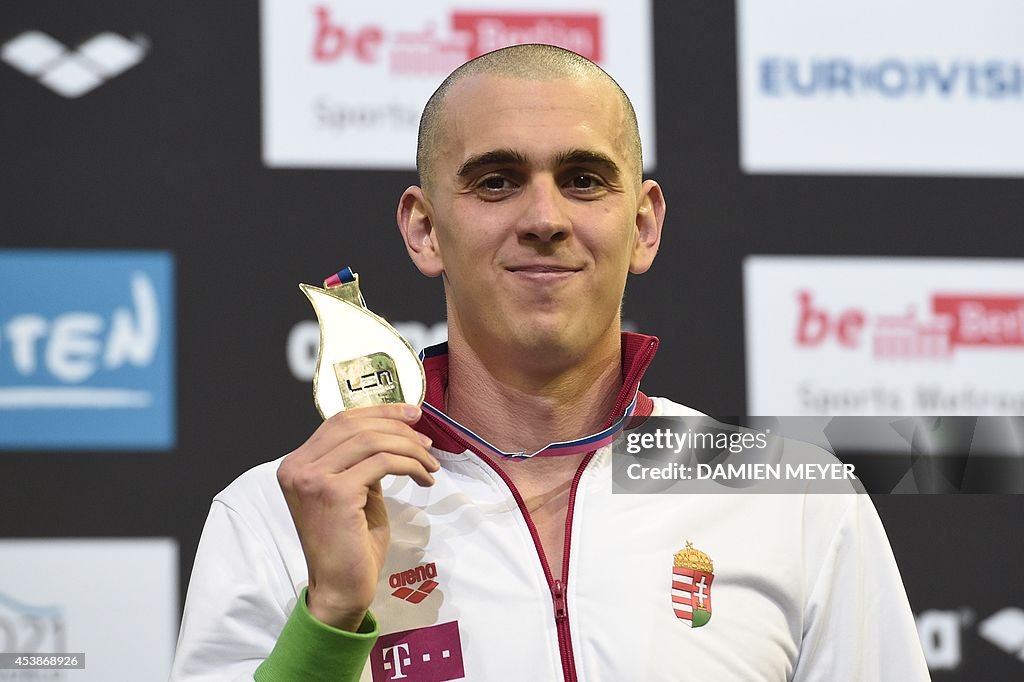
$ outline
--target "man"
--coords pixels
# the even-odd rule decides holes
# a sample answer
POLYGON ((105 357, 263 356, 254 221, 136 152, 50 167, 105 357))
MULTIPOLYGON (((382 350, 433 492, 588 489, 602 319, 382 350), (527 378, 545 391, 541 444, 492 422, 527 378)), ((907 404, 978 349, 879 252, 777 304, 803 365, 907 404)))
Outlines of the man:
POLYGON ((197 553, 172 679, 326 680, 783 679, 816 680, 927 679, 906 597, 884 533, 869 500, 861 495, 611 496, 609 447, 599 447, 625 414, 684 415, 694 411, 638 392, 638 383, 657 346, 656 338, 620 333, 620 308, 627 274, 647 271, 658 249, 666 208, 659 184, 643 179, 636 118, 625 94, 603 71, 578 55, 548 46, 518 46, 482 56, 455 71, 429 101, 421 121, 418 157, 421 185, 404 191, 397 218, 409 255, 424 275, 444 277, 450 341, 426 353, 427 395, 425 407, 390 405, 347 411, 327 420, 298 450, 244 474, 216 498, 197 553), (710 578, 714 577, 714 616, 700 626, 673 606, 674 566, 681 558, 705 569, 696 597, 710 615, 710 578))

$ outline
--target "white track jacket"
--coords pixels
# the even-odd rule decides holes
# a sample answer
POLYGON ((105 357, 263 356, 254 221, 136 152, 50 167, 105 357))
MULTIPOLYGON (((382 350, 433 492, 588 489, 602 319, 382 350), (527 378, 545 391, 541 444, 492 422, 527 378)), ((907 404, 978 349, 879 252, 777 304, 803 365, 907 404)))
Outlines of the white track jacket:
MULTIPOLYGON (((788 680, 833 682, 851 680, 927 680, 928 674, 905 591, 884 530, 867 494, 769 495, 612 495, 610 446, 599 447, 580 467, 570 492, 563 575, 552 576, 531 521, 516 490, 480 453, 483 447, 448 423, 439 409, 431 408, 431 436, 442 467, 429 490, 403 476, 383 480, 393 537, 372 610, 382 632, 361 674, 363 682, 469 680, 477 681, 788 680), (714 565, 711 571, 677 571, 673 557, 690 543, 714 565)), ((304 556, 276 477, 279 459, 250 469, 215 497, 200 543, 188 592, 172 680, 247 680, 272 648, 308 580, 304 556)), ((623 397, 645 415, 693 415, 694 410, 637 392, 639 377, 658 343, 651 337, 624 335, 623 397)), ((427 357, 429 403, 447 377, 444 351, 427 357)))

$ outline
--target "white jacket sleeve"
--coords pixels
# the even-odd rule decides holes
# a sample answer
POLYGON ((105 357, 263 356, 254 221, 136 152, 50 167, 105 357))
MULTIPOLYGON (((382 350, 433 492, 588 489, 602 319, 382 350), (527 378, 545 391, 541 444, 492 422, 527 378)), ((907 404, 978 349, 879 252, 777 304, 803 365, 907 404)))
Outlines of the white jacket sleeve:
POLYGON ((296 601, 295 588, 289 582, 280 558, 272 557, 258 536, 237 513, 219 500, 214 500, 198 548, 186 599, 171 677, 172 682, 252 680, 254 671, 270 653, 296 601))
POLYGON ((825 682, 840 680, 911 682, 930 679, 917 631, 901 577, 884 530, 870 498, 864 494, 856 494, 841 520, 805 603, 801 649, 793 677, 794 682, 825 682))

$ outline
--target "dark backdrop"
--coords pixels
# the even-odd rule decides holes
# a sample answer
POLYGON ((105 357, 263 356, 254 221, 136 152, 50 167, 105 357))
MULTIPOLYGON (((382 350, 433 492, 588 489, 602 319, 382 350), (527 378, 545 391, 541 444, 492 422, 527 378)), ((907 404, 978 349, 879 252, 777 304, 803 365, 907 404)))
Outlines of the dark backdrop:
MULTIPOLYGON (((182 596, 210 498, 241 471, 296 447, 318 424, 307 383, 292 378, 285 361, 285 340, 293 324, 313 316, 296 287, 351 262, 360 272, 374 309, 391 319, 435 322, 444 318, 440 284, 420 278, 405 256, 392 216, 400 191, 416 180, 412 172, 266 169, 261 162, 258 4, 244 3, 17 0, 0 4, 0 42, 29 29, 41 29, 71 46, 104 29, 148 38, 151 50, 143 63, 80 99, 62 99, 6 65, 0 65, 0 115, 2 247, 166 249, 177 259, 178 441, 174 450, 157 452, 3 452, 1 536, 171 536, 180 542, 182 596)), ((669 211, 664 242, 654 269, 629 283, 625 315, 642 330, 660 336, 664 344, 643 388, 652 395, 666 395, 712 414, 742 414, 745 406, 741 261, 746 254, 911 255, 1005 257, 1024 253, 1024 232, 1018 229, 1024 201, 1020 179, 752 176, 739 172, 735 12, 732 2, 654 1, 658 178, 667 192, 669 211)), ((962 615, 963 665, 935 679, 1008 679, 1024 672, 1024 664, 977 636, 977 622, 1006 606, 1021 606, 1024 545, 1018 536, 1024 496, 876 497, 916 612, 942 610, 962 615)))

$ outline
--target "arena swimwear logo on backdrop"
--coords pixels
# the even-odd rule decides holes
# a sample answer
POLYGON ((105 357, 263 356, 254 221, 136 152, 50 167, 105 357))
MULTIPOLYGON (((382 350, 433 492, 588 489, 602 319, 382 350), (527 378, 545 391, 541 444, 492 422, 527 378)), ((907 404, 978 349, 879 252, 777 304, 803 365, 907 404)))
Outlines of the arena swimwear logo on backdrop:
POLYGON ((686 541, 686 547, 674 555, 671 584, 671 600, 675 615, 692 629, 706 625, 712 617, 711 595, 711 587, 714 577, 713 562, 707 554, 693 547, 692 542, 686 541))
POLYGON ((112 32, 99 33, 72 50, 46 33, 34 30, 24 32, 4 44, 0 50, 0 59, 59 95, 68 98, 80 97, 141 62, 148 51, 148 41, 141 37, 129 39, 112 32))
POLYGON ((992 648, 977 645, 972 635, 976 635, 1024 665, 1024 610, 1016 606, 1005 606, 977 623, 979 615, 972 606, 962 606, 957 609, 929 609, 918 613, 915 617, 918 632, 927 664, 931 671, 954 670, 962 667, 974 669, 991 665, 1005 666, 1004 661, 996 661, 992 657, 1002 657, 1004 653, 997 653, 992 648))
POLYGON ((1024 662, 1024 609, 1016 607, 1006 607, 982 622, 979 627, 979 634, 984 638, 1007 653, 1024 662))
POLYGON ((0 371, 0 447, 17 448, 170 448, 174 442, 174 368, 173 263, 171 255, 159 252, 43 251, 0 251, 0 371))

